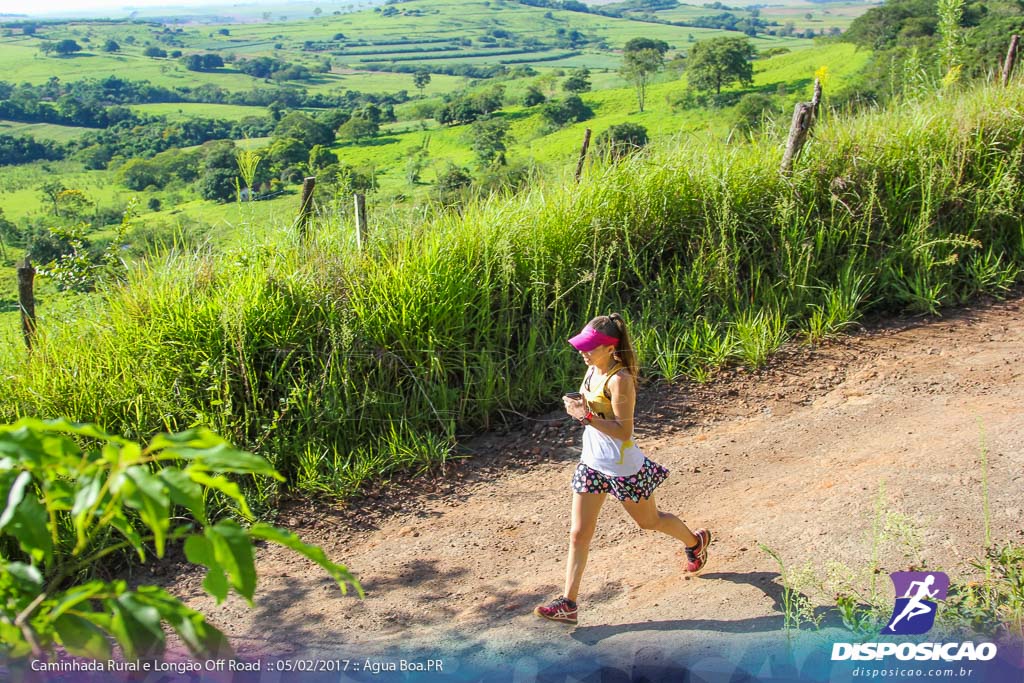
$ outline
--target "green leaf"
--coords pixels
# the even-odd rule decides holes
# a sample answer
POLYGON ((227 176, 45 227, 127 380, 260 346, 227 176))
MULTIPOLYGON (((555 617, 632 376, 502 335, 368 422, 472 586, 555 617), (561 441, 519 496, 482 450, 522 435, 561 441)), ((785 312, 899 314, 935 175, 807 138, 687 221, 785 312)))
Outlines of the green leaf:
POLYGON ((164 434, 154 437, 149 446, 149 451, 162 450, 165 454, 192 461, 192 466, 212 471, 248 474, 263 474, 283 481, 283 479, 264 458, 235 448, 222 438, 205 428, 194 428, 178 434, 164 434))
POLYGON ((153 606, 159 611, 162 618, 173 627, 194 656, 208 658, 233 657, 234 653, 223 633, 206 622, 205 617, 159 587, 151 586, 140 586, 137 591, 137 599, 153 606))
POLYGON ((87 517, 89 512, 99 499, 103 484, 103 478, 97 473, 86 472, 77 479, 77 491, 74 497, 74 503, 71 511, 76 532, 79 546, 84 545, 86 536, 86 529, 90 521, 87 517))
MULTIPOLYGON (((19 628, 8 622, 0 620, 0 641, 3 645, 3 649, 4 659, 10 662, 15 662, 19 660, 24 660, 32 654, 32 649, 30 645, 19 628)), ((13 667, 8 668, 9 673, 13 667)))
POLYGON ((60 418, 42 421, 29 418, 25 418, 17 423, 34 423, 36 431, 61 433, 89 437, 108 442, 125 443, 130 443, 121 437, 112 434, 91 423, 83 423, 73 422, 65 418, 60 418))
POLYGON ((49 563, 52 558, 52 539, 47 527, 48 517, 45 509, 34 494, 26 491, 32 480, 30 472, 21 472, 9 490, 6 506, 0 517, 0 531, 6 531, 17 539, 22 550, 31 555, 33 559, 49 563))
POLYGON ((89 657, 100 660, 107 660, 111 654, 110 645, 103 631, 87 619, 73 613, 66 613, 55 620, 53 624, 58 640, 72 655, 89 657))
POLYGON ((43 582, 43 578, 38 568, 32 565, 19 562, 10 562, 3 565, 1 571, 9 574, 18 582, 29 587, 34 587, 37 591, 42 589, 43 582))
POLYGON ((36 432, 30 429, 20 421, 12 425, 0 425, 0 456, 8 457, 17 463, 32 466, 41 465, 46 454, 41 440, 36 432))
POLYGON ((229 589, 229 585, 224 570, 216 558, 213 545, 208 539, 202 536, 195 535, 188 538, 184 545, 186 557, 190 562, 207 567, 208 571, 203 583, 204 589, 216 599, 218 604, 226 599, 229 589))
POLYGON ((197 427, 173 434, 159 434, 152 439, 147 449, 149 451, 162 450, 172 448, 205 449, 225 445, 226 441, 207 428, 197 427))
POLYGON ((74 608, 83 602, 91 599, 96 595, 106 590, 107 586, 104 582, 98 581, 92 581, 85 584, 77 585, 66 591, 62 595, 58 594, 55 598, 55 605, 49 612, 50 618, 56 618, 61 616, 65 612, 74 608))
POLYGON ((162 653, 166 637, 161 627, 159 611, 151 605, 138 601, 133 593, 127 592, 114 599, 103 600, 112 617, 110 632, 122 647, 127 659, 136 659, 141 656, 149 656, 162 653))
POLYGON ((197 453, 193 464, 213 471, 270 476, 280 481, 285 479, 263 457, 226 446, 197 453))
POLYGON ((175 467, 165 467, 159 471, 158 476, 167 487, 171 500, 176 504, 184 507, 190 511, 195 519, 205 525, 207 520, 202 487, 191 479, 187 473, 175 467))
POLYGON ((70 511, 73 506, 75 494, 75 489, 70 481, 63 479, 48 479, 43 481, 42 485, 49 508, 54 511, 70 511))
POLYGON ((2 513, 0 513, 0 531, 2 531, 13 519, 19 506, 24 498, 25 490, 32 481, 32 476, 30 472, 26 471, 21 471, 11 485, 7 495, 6 505, 2 513))
POLYGON ((347 584, 351 584, 360 597, 366 597, 357 579, 345 566, 337 564, 329 560, 322 548, 304 543, 297 535, 292 532, 262 523, 256 523, 249 530, 249 535, 254 538, 258 538, 270 541, 288 548, 306 557, 324 569, 338 584, 343 594, 347 593, 347 584))
POLYGON ((118 510, 116 514, 111 519, 109 524, 120 532, 129 542, 138 555, 141 562, 145 562, 146 557, 144 541, 132 524, 125 516, 121 510, 118 510))
POLYGON ((101 456, 103 460, 112 464, 126 466, 141 460, 142 450, 138 444, 133 443, 121 444, 108 443, 103 445, 101 452, 101 456))
POLYGON ((212 477, 201 471, 190 468, 184 470, 193 481, 202 486, 220 491, 236 502, 242 515, 247 518, 252 518, 252 513, 248 506, 245 498, 238 485, 221 475, 214 476, 212 477))
POLYGON ((145 466, 136 465, 125 470, 124 475, 134 485, 127 489, 124 495, 125 504, 138 510, 140 518, 153 533, 157 557, 163 557, 166 535, 169 527, 170 501, 162 481, 150 473, 145 466))
POLYGON ((253 546, 247 532, 233 520, 224 520, 205 530, 205 535, 212 543, 216 559, 224 569, 232 586, 251 604, 256 584, 256 575, 253 546))

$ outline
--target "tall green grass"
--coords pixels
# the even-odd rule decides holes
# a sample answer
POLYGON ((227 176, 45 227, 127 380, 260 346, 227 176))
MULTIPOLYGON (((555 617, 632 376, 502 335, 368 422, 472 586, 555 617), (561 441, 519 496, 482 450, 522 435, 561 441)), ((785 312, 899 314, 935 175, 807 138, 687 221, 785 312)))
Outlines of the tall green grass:
POLYGON ((776 140, 713 148, 678 139, 616 164, 595 164, 577 187, 567 179, 539 183, 517 196, 495 196, 448 213, 425 212, 419 221, 378 214, 370 245, 359 254, 348 221, 323 216, 305 238, 287 226, 230 251, 173 252, 149 260, 81 319, 59 325, 40 320, 41 337, 31 358, 14 348, 0 356, 0 418, 61 415, 94 422, 138 440, 156 431, 207 424, 241 446, 262 453, 299 490, 347 494, 371 478, 442 463, 458 437, 558 403, 562 390, 575 385, 582 367, 565 340, 593 315, 622 309, 631 323, 645 373, 705 379, 724 362, 760 366, 780 344, 796 335, 813 341, 838 332, 868 311, 906 310, 929 314, 982 293, 1000 294, 1016 283, 1024 260, 1021 115, 1024 92, 983 88, 850 118, 833 115, 818 131, 791 176, 778 173, 781 150, 776 140))

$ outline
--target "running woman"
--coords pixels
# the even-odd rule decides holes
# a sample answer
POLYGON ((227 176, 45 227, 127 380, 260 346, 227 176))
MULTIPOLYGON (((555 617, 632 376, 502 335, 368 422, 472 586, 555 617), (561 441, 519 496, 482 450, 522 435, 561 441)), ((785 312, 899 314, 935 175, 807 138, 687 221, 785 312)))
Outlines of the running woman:
POLYGON ((571 528, 564 591, 561 596, 534 609, 534 613, 543 618, 573 624, 577 623, 577 597, 600 510, 607 494, 614 496, 642 529, 661 531, 685 544, 685 570, 694 574, 704 569, 707 562, 707 548, 712 539, 709 531, 703 528, 693 532, 675 515, 657 510, 653 490, 669 475, 666 469, 647 458, 636 445, 633 436, 637 370, 636 357, 621 314, 593 318, 569 343, 580 352, 588 368, 580 388, 581 398, 563 397, 566 412, 584 425, 582 455, 572 480, 573 495, 571 528))

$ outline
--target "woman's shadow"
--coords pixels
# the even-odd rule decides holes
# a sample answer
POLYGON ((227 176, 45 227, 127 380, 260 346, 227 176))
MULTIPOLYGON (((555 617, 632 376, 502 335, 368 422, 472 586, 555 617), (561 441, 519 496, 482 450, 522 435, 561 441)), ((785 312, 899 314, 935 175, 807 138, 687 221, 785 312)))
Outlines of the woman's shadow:
MULTIPOLYGON (((712 631, 723 633, 745 633, 781 631, 785 624, 784 586, 774 580, 781 576, 776 572, 751 572, 745 573, 723 572, 702 574, 700 580, 719 580, 756 587, 772 600, 773 614, 737 620, 701 619, 650 621, 626 624, 578 627, 570 633, 572 638, 587 645, 593 645, 615 635, 640 631, 670 631, 689 630, 712 631)), ((816 607, 814 617, 823 617, 823 626, 828 621, 831 610, 824 607, 816 607)))

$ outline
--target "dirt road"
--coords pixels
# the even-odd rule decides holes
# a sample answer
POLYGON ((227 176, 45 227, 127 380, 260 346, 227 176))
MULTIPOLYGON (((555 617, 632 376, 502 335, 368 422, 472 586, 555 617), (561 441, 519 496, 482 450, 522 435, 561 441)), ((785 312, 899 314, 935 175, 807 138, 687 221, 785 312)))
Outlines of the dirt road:
POLYGON ((579 429, 558 413, 539 417, 521 432, 479 438, 466 446, 477 454, 416 491, 405 484, 363 500, 360 512, 307 507, 287 510, 280 521, 358 573, 368 597, 343 597, 318 570, 285 552, 263 548, 258 556, 259 586, 255 610, 234 598, 218 608, 200 588, 201 574, 183 573, 171 587, 228 633, 239 651, 290 656, 340 652, 404 655, 445 652, 463 662, 498 666, 548 657, 587 660, 621 657, 652 660, 676 646, 699 652, 707 644, 758 635, 775 638, 782 626, 780 568, 758 545, 773 549, 792 568, 808 563, 821 572, 829 561, 862 570, 870 564, 876 511, 901 513, 920 526, 920 559, 895 540, 882 543, 879 560, 884 573, 920 560, 958 576, 971 571, 966 559, 981 555, 984 539, 981 456, 987 451, 991 535, 994 541, 1024 541, 1021 522, 1024 503, 1024 299, 959 310, 937 320, 901 320, 812 349, 793 344, 760 372, 729 369, 708 385, 648 386, 638 408, 638 441, 649 455, 673 473, 657 492, 659 507, 716 533, 707 571, 698 579, 683 575, 681 547, 668 537, 637 529, 613 499, 605 503, 581 594, 580 624, 574 630, 531 615, 534 605, 561 592, 571 503, 568 483, 579 453, 579 429))

